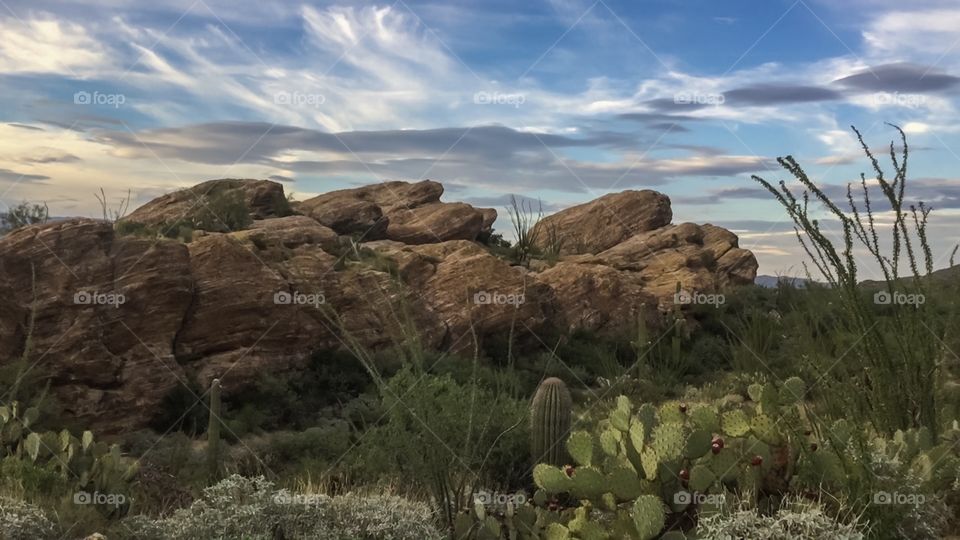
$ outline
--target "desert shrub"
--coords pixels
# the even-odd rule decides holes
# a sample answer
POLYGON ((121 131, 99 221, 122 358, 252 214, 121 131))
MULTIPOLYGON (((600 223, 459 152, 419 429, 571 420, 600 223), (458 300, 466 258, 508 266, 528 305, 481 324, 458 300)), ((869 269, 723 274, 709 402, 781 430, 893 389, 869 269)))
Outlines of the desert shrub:
POLYGON ((513 228, 515 239, 512 249, 512 259, 517 264, 528 263, 530 258, 538 252, 539 231, 537 227, 543 217, 542 201, 538 201, 538 209, 535 211, 531 200, 521 198, 511 195, 510 205, 507 209, 513 228))
POLYGON ((125 220, 122 219, 115 224, 115 232, 121 236, 132 236, 152 238, 157 236, 158 231, 150 227, 143 223, 125 220))
POLYGON ((796 193, 783 180, 775 185, 757 176, 752 177, 771 193, 794 223, 798 240, 818 274, 829 283, 844 316, 837 319, 822 341, 842 352, 835 356, 815 354, 801 358, 811 371, 823 373, 821 396, 833 415, 867 419, 879 431, 892 435, 896 430, 924 426, 935 435, 940 427, 940 393, 944 377, 942 361, 946 353, 941 343, 951 317, 943 317, 921 299, 932 298, 930 285, 934 259, 926 231, 931 209, 906 197, 908 151, 905 133, 897 127, 903 151, 898 156, 892 141, 889 155, 893 168, 893 178, 888 177, 858 131, 853 128, 875 174, 875 183, 862 174, 859 187, 848 183, 844 210, 839 207, 807 174, 792 156, 778 158, 778 163, 802 185, 802 192, 796 193), (884 276, 875 294, 869 294, 860 282, 856 252, 867 251, 871 262, 884 276), (836 236, 821 226, 818 208, 812 207, 811 202, 823 208, 840 229, 836 236), (890 225, 881 227, 881 212, 890 211, 890 225), (899 297, 907 301, 890 301, 899 297))
POLYGON ((403 369, 386 383, 382 396, 388 420, 364 436, 360 449, 369 474, 381 477, 395 477, 410 485, 430 491, 447 523, 452 523, 453 515, 472 495, 474 489, 482 484, 516 485, 521 483, 528 464, 527 403, 492 391, 475 383, 461 385, 450 377, 425 374, 409 367, 403 369))
POLYGON ((55 523, 48 518, 40 508, 20 500, 7 497, 0 496, 0 536, 5 540, 37 540, 56 539, 61 537, 55 523))
POLYGON ((253 222, 243 197, 243 193, 239 191, 218 192, 209 197, 205 205, 200 205, 192 211, 191 219, 194 229, 218 232, 230 232, 244 229, 253 222))
POLYGON ((345 467, 351 465, 352 461, 343 457, 351 447, 354 441, 354 430, 345 422, 341 420, 322 426, 312 427, 300 432, 286 431, 278 431, 245 438, 238 444, 233 445, 229 453, 230 465, 242 474, 271 474, 283 478, 315 474, 319 476, 331 472, 330 468, 341 462, 345 467))
POLYGON ((283 374, 275 375, 268 374, 258 379, 249 391, 245 392, 241 402, 227 402, 224 417, 231 431, 237 436, 266 430, 285 429, 302 430, 319 425, 324 421, 322 412, 329 407, 340 406, 353 400, 371 389, 372 381, 369 375, 357 361, 347 353, 339 351, 321 351, 312 355, 305 366, 283 374))
POLYGON ((9 231, 26 226, 36 224, 46 223, 49 218, 49 210, 46 204, 32 204, 24 202, 12 207, 10 207, 7 212, 0 213, 0 233, 9 231))
POLYGON ((204 395, 204 391, 195 380, 189 379, 183 384, 175 385, 164 397, 149 425, 153 429, 161 433, 175 430, 194 435, 205 431, 208 420, 208 414, 207 409, 197 403, 198 396, 204 395))
POLYGON ((771 515, 763 515, 755 509, 741 509, 734 511, 727 511, 700 518, 697 537, 706 540, 729 540, 747 538, 754 540, 780 540, 788 538, 794 540, 822 540, 827 538, 839 540, 859 540, 865 538, 861 528, 856 524, 840 523, 815 506, 808 506, 797 509, 784 508, 771 515))
POLYGON ((121 539, 159 540, 228 539, 271 540, 277 538, 309 538, 319 540, 413 540, 442 538, 432 523, 432 516, 426 506, 390 496, 365 497, 353 495, 330 497, 325 495, 292 493, 286 490, 275 490, 273 484, 263 478, 246 478, 234 475, 204 490, 202 496, 189 507, 176 512, 168 518, 155 520, 139 517, 127 519, 115 528, 115 537, 121 539))
POLYGON ((870 524, 871 533, 880 539, 892 534, 897 537, 915 540, 937 540, 949 531, 951 519, 956 509, 951 509, 947 502, 949 497, 958 495, 957 482, 960 478, 960 463, 956 455, 956 449, 943 446, 935 447, 919 441, 924 437, 916 432, 906 432, 896 440, 874 439, 864 455, 853 461, 862 464, 867 473, 856 475, 856 469, 848 466, 852 473, 846 485, 832 491, 848 493, 846 504, 859 511, 862 520, 870 524))
POLYGON ((49 464, 44 466, 13 456, 9 456, 0 461, 0 492, 17 495, 21 498, 28 501, 42 501, 52 498, 58 498, 70 492, 70 485, 56 469, 49 464))
POLYGON ((331 540, 415 540, 438 540, 443 537, 437 530, 433 523, 433 516, 427 506, 409 501, 400 497, 380 495, 376 496, 361 496, 353 494, 348 494, 327 499, 330 505, 330 518, 334 532, 330 536, 331 540))

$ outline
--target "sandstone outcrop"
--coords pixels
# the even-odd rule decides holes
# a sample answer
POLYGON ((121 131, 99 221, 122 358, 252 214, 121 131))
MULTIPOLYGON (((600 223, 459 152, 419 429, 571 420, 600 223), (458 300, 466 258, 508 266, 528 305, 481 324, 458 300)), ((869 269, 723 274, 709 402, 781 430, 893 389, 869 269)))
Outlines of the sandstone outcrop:
POLYGON ((649 190, 635 191, 631 190, 602 196, 592 201, 565 209, 542 219, 534 229, 533 236, 540 247, 546 247, 550 237, 554 235, 560 239, 560 254, 572 254, 595 253, 608 249, 638 234, 666 226, 671 222, 672 214, 669 198, 662 194, 649 190))
POLYGON ((298 203, 295 209, 343 235, 359 235, 365 240, 389 239, 409 244, 424 244, 454 240, 476 240, 484 231, 488 232, 496 218, 496 209, 478 209, 463 203, 446 203, 440 201, 444 187, 435 181, 425 180, 414 183, 395 181, 327 193, 298 203))
POLYGON ((289 214, 287 202, 282 184, 267 180, 219 179, 204 182, 193 187, 176 191, 157 198, 138 208, 124 218, 125 222, 140 224, 153 228, 162 228, 197 215, 211 218, 202 221, 210 223, 209 229, 218 232, 229 232, 230 227, 224 224, 221 216, 211 215, 211 210, 215 215, 219 209, 210 209, 210 202, 220 198, 235 199, 243 204, 252 219, 264 219, 289 214))
POLYGON ((147 426, 171 391, 182 386, 202 389, 214 376, 224 379, 225 394, 240 393, 264 376, 295 368, 317 351, 341 348, 347 338, 367 348, 383 348, 408 338, 413 328, 421 345, 429 350, 470 355, 490 340, 513 340, 542 349, 542 335, 584 330, 612 334, 630 331, 641 316, 655 324, 659 311, 669 307, 678 281, 685 289, 703 291, 752 282, 758 264, 751 253, 738 247, 736 235, 719 227, 687 223, 672 225, 668 198, 652 191, 623 192, 554 214, 539 225, 561 232, 571 248, 556 261, 518 267, 476 240, 491 233, 497 211, 439 201, 444 188, 436 182, 394 182, 329 193, 295 205, 290 216, 281 185, 265 181, 217 180, 156 199, 125 218, 153 226, 171 221, 211 189, 238 194, 254 221, 244 230, 200 233, 189 244, 176 239, 124 236, 109 222, 75 219, 18 229, 0 240, 0 363, 9 363, 23 355, 31 317, 35 320, 28 361, 50 378, 52 391, 70 415, 106 434, 147 426))

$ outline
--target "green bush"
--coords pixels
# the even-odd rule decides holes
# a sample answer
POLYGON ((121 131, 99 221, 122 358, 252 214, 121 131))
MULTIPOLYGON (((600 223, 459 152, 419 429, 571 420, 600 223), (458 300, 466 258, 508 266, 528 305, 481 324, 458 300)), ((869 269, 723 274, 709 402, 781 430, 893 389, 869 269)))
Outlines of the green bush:
POLYGON ((517 400, 474 383, 460 385, 450 377, 418 373, 416 369, 407 367, 387 382, 383 394, 383 404, 388 413, 387 422, 365 434, 360 448, 362 461, 368 474, 374 477, 398 479, 406 485, 430 492, 448 524, 452 524, 453 514, 467 502, 475 486, 498 487, 517 486, 523 483, 528 464, 528 411, 526 401, 517 400))
POLYGON ((0 213, 0 233, 2 233, 29 225, 46 223, 49 218, 49 210, 46 204, 32 204, 24 202, 13 207, 9 208, 7 212, 0 213))
POLYGON ((231 232, 245 229, 253 222, 241 191, 227 191, 213 194, 207 198, 206 205, 202 204, 195 208, 191 215, 191 220, 194 229, 216 232, 231 232))

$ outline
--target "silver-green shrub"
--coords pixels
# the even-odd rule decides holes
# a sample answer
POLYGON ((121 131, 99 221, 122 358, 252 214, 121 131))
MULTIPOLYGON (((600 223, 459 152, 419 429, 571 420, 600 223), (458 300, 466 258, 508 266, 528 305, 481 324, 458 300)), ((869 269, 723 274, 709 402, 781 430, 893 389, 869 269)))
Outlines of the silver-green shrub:
POLYGON ((204 490, 203 495, 188 508, 179 510, 165 519, 149 520, 140 516, 124 520, 114 533, 117 538, 136 538, 140 540, 158 540, 223 539, 270 540, 274 538, 309 538, 317 540, 440 540, 442 536, 434 525, 434 518, 427 506, 398 497, 381 495, 368 497, 350 494, 332 497, 326 495, 293 493, 287 490, 275 490, 273 484, 261 477, 249 478, 234 475, 204 490))
POLYGON ((828 538, 838 540, 861 540, 865 537, 858 525, 838 522, 813 505, 802 509, 782 508, 773 515, 762 515, 755 509, 742 509, 714 514, 700 519, 697 537, 706 540, 733 540, 747 538, 754 540, 780 540, 788 538, 794 540, 822 540, 828 538))
POLYGON ((57 527, 39 508, 26 502, 6 497, 0 497, 0 537, 4 540, 41 540, 58 538, 57 527))

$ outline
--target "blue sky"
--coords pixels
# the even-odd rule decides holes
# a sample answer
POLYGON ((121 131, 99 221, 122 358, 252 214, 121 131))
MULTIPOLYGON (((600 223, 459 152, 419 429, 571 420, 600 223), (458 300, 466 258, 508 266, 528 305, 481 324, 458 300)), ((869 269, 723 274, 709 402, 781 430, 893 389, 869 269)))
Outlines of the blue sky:
POLYGON ((671 196, 676 221, 714 222, 734 230, 760 260, 762 273, 799 273, 802 256, 782 211, 749 176, 789 180, 774 161, 778 155, 794 154, 813 178, 836 190, 870 170, 848 126, 858 125, 870 146, 882 151, 897 134, 883 122, 904 126, 910 139, 912 192, 935 208, 931 230, 940 267, 960 238, 958 99, 960 88, 960 7, 954 1, 920 0, 907 3, 884 0, 592 1, 529 1, 263 2, 190 0, 150 3, 131 0, 60 1, 0 0, 0 137, 0 208, 21 201, 47 201, 55 215, 99 215, 95 193, 101 186, 117 201, 130 189, 137 204, 179 187, 218 177, 276 178, 300 198, 338 188, 387 179, 435 179, 447 186, 446 198, 502 207, 510 193, 541 199, 550 211, 618 190, 651 188, 671 196))

